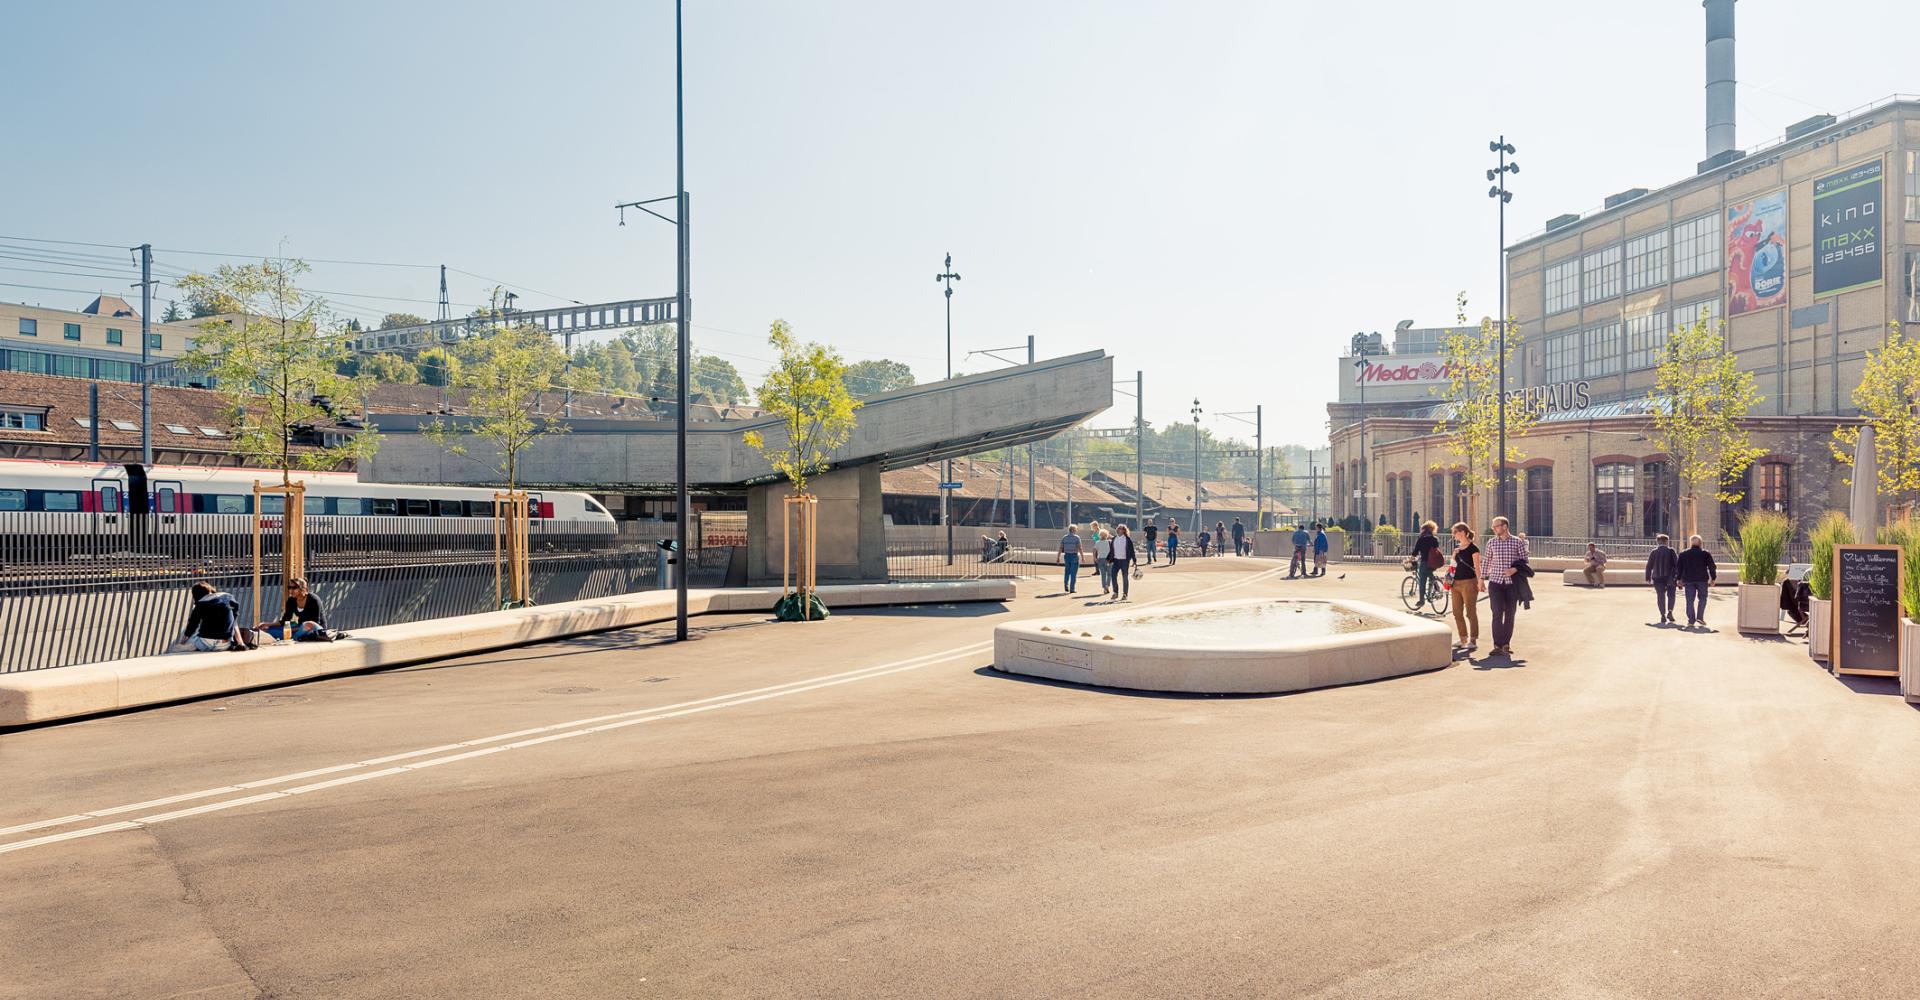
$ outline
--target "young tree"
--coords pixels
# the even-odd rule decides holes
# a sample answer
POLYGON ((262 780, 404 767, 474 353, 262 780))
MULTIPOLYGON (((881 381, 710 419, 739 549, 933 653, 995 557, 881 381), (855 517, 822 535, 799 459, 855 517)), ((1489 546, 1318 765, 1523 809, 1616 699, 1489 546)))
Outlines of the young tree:
POLYGON ((847 367, 846 379, 850 389, 856 397, 864 398, 908 388, 917 383, 912 369, 906 364, 886 359, 862 360, 847 367))
MULTIPOLYGON (((1874 450, 1878 471, 1877 492, 1901 508, 1912 509, 1920 499, 1920 414, 1915 411, 1916 400, 1920 400, 1920 342, 1906 340, 1898 323, 1890 324, 1890 336, 1880 348, 1869 352, 1861 380, 1851 396, 1874 431, 1874 450)), ((1859 425, 1835 428, 1832 449, 1835 460, 1848 467, 1853 463, 1859 436, 1859 425)))
POLYGON ((468 440, 474 437, 491 445, 494 470, 509 491, 517 490, 521 454, 540 438, 568 432, 568 425, 541 417, 538 406, 544 393, 587 389, 593 384, 589 370, 569 367, 567 355, 547 331, 531 325, 508 325, 505 313, 495 309, 477 335, 458 344, 457 361, 448 375, 450 386, 467 390, 466 418, 457 424, 444 418, 422 429, 429 438, 453 454, 468 455, 468 440))
POLYGON ((1648 396, 1652 419, 1649 437, 1672 459, 1689 535, 1698 532, 1698 499, 1701 488, 1712 484, 1715 498, 1728 503, 1739 502, 1743 492, 1727 486, 1764 452, 1753 445, 1741 422, 1760 399, 1753 375, 1740 369, 1735 355, 1726 349, 1720 328, 1710 325, 1704 313, 1694 323, 1681 325, 1672 332, 1656 371, 1656 382, 1648 396))
POLYGON ((164 313, 160 322, 167 323, 179 322, 185 318, 176 301, 170 300, 164 313))
POLYGON ((855 413, 862 404, 848 391, 844 378, 846 365, 837 353, 822 344, 798 342, 786 321, 774 321, 768 338, 779 359, 758 391, 758 404, 780 419, 785 435, 771 442, 755 431, 746 434, 746 442, 764 455, 773 469, 793 482, 796 494, 805 495, 808 480, 826 467, 828 455, 848 439, 856 423, 855 413))
POLYGON ((398 355, 385 353, 363 358, 358 370, 360 375, 376 383, 391 384, 416 384, 422 381, 421 373, 414 363, 398 355))
MULTIPOLYGON (((1464 330, 1450 335, 1441 346, 1448 382, 1434 391, 1446 402, 1434 431, 1448 440, 1450 449, 1464 465, 1463 482, 1468 492, 1468 522, 1483 531, 1478 504, 1481 495, 1500 486, 1500 468, 1525 458, 1513 443, 1533 427, 1540 415, 1538 407, 1525 401, 1527 396, 1509 393, 1505 403, 1506 455, 1499 455, 1501 421, 1500 374, 1502 359, 1500 335, 1492 318, 1485 318, 1477 330, 1464 330)), ((1509 373, 1518 371, 1515 362, 1522 337, 1515 324, 1509 320, 1505 340, 1505 361, 1509 373)), ((1458 325, 1466 327, 1466 297, 1462 292, 1457 299, 1458 325)), ((1496 506, 1510 498, 1494 497, 1496 506)), ((1496 511, 1511 517, 1514 511, 1496 511)))
POLYGON ((694 391, 708 395, 722 403, 732 405, 744 403, 749 395, 743 379, 735 366, 726 359, 694 352, 690 376, 694 391))
POLYGON ((429 322, 424 318, 413 314, 401 312, 393 312, 385 315, 381 320, 377 328, 382 330, 400 327, 423 325, 429 322))
POLYGON ((422 351, 415 360, 420 382, 429 386, 444 387, 451 385, 454 377, 460 366, 458 356, 446 347, 433 347, 422 351))
POLYGON ((338 370, 351 357, 345 335, 330 327, 323 300, 300 291, 296 281, 310 269, 300 260, 269 260, 257 264, 221 265, 212 274, 194 273, 180 280, 190 302, 219 305, 218 312, 238 317, 201 324, 192 350, 181 359, 182 365, 211 375, 227 403, 233 430, 230 449, 245 459, 281 470, 283 485, 290 484, 292 469, 335 469, 372 455, 379 436, 365 429, 332 447, 322 446, 317 437, 296 453, 295 439, 332 419, 335 412, 357 410, 363 388, 338 370))

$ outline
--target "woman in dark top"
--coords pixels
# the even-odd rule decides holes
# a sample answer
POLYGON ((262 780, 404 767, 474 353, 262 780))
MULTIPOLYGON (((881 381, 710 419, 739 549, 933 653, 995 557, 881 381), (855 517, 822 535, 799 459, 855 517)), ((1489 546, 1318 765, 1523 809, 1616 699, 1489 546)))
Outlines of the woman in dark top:
POLYGON ((238 603, 230 595, 216 590, 207 581, 198 581, 190 587, 191 608, 189 617, 178 642, 195 651, 207 652, 230 650, 236 635, 236 617, 239 611, 238 603))
POLYGON ((1439 568, 1444 565, 1444 559, 1439 556, 1440 546, 1436 533, 1438 525, 1430 520, 1422 523, 1420 533, 1414 545, 1413 552, 1417 579, 1419 584, 1419 593, 1423 601, 1431 598, 1437 588, 1435 576, 1439 568))
POLYGON ((287 595, 280 621, 276 623, 262 623, 257 629, 272 636, 276 640, 313 640, 324 634, 325 620, 322 605, 310 591, 304 578, 294 577, 287 582, 286 591, 287 595))
POLYGON ((1456 629, 1460 637, 1459 647, 1471 653, 1477 646, 1479 626, 1477 604, 1479 592, 1479 565, 1480 551, 1474 541, 1474 534, 1468 525, 1458 521, 1451 530, 1457 546, 1453 554, 1454 572, 1452 587, 1452 608, 1456 629))

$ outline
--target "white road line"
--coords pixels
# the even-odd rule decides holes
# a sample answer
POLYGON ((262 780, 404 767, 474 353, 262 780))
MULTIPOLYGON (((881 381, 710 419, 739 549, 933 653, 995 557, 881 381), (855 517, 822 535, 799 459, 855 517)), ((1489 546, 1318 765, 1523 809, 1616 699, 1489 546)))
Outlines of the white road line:
MULTIPOLYGON (((402 760, 430 757, 413 763, 184 809, 0 845, 0 854, 61 841, 143 827, 152 824, 287 797, 580 736, 757 702, 945 663, 990 650, 994 644, 989 640, 878 665, 665 706, 603 715, 450 744, 150 800, 0 829, 0 835, 34 830, 224 794, 402 760), (465 751, 441 757, 430 756, 450 750, 465 751), (533 737, 490 747, 520 737, 533 737)), ((1277 568, 1211 588, 1103 610, 1121 611, 1161 606, 1237 589, 1278 574, 1277 568)))

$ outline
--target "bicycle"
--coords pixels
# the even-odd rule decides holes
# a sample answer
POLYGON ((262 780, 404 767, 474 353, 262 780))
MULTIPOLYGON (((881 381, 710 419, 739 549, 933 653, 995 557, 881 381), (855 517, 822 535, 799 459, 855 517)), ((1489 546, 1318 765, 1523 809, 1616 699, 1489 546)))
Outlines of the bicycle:
POLYGON ((1414 560, 1410 558, 1402 563, 1408 574, 1403 578, 1400 590, 1401 600, 1410 612, 1420 613, 1423 606, 1431 608, 1431 614, 1443 618, 1449 613, 1450 585, 1444 581, 1441 572, 1432 574, 1428 595, 1419 594, 1419 574, 1414 560))

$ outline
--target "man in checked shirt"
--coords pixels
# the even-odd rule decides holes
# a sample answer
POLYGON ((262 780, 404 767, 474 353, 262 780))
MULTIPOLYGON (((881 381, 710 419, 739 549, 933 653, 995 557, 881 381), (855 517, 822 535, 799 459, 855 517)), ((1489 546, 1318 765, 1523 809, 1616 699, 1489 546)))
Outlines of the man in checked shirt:
POLYGON ((1512 656, 1511 643, 1517 601, 1513 594, 1514 562, 1528 558, 1527 541, 1512 534, 1508 517, 1496 516, 1492 523, 1494 535, 1484 545, 1481 556, 1483 583, 1487 590, 1492 620, 1492 654, 1512 656))

